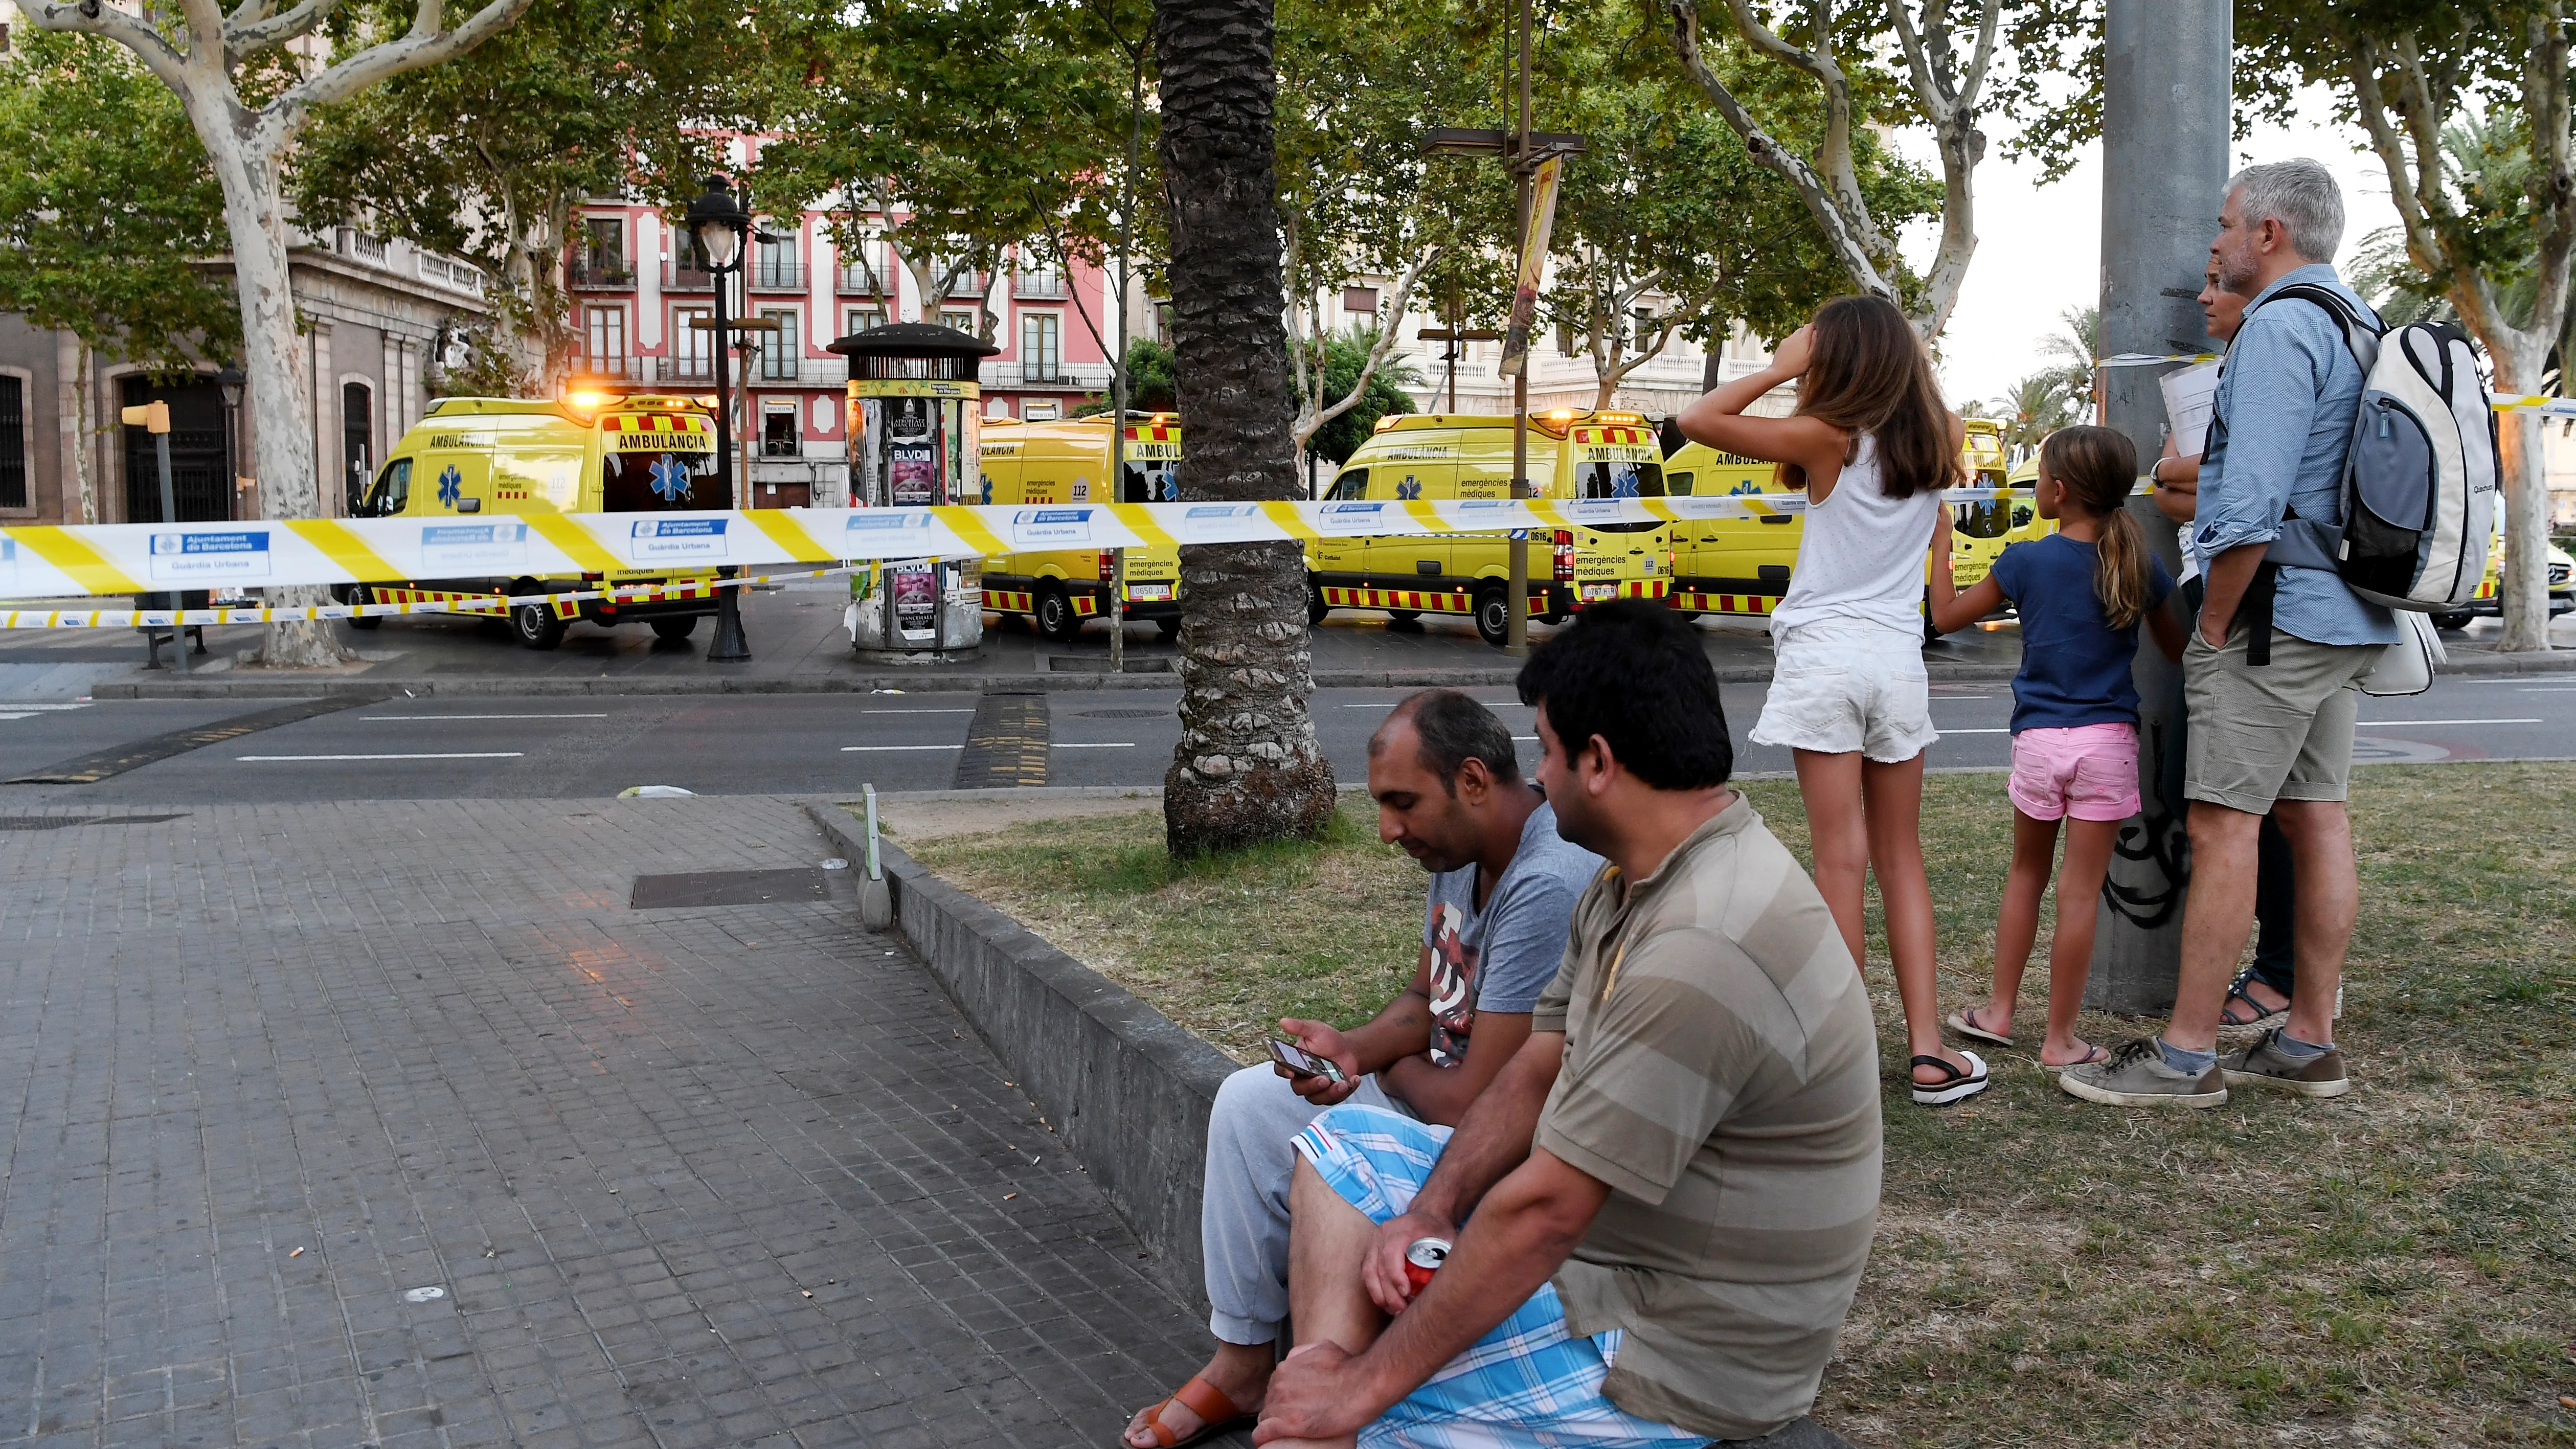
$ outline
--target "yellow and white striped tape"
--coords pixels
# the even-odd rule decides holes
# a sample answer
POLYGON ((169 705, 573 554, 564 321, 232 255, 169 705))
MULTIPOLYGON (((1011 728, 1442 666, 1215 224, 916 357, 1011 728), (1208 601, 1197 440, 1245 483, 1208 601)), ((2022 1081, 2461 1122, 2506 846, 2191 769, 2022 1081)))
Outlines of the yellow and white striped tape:
POLYGON ((168 628, 312 620, 431 615, 501 617, 515 608, 603 600, 621 604, 647 601, 672 595, 850 573, 870 566, 864 563, 799 572, 747 575, 726 579, 704 578, 657 584, 634 584, 544 594, 482 595, 431 601, 303 606, 244 605, 172 610, 114 609, 64 610, 0 609, 0 630, 59 628, 168 628))
MULTIPOLYGON (((742 510, 632 514, 534 514, 488 518, 386 519, 160 525, 156 524, 0 527, 0 598, 44 598, 309 585, 555 577, 622 572, 681 573, 893 559, 981 557, 1025 551, 1102 550, 1380 536, 1505 533, 1798 515, 1807 502, 1801 493, 1588 499, 1005 505, 823 510, 742 510)), ((1973 502, 1998 496, 1990 487, 1950 489, 1952 502, 1973 502)))

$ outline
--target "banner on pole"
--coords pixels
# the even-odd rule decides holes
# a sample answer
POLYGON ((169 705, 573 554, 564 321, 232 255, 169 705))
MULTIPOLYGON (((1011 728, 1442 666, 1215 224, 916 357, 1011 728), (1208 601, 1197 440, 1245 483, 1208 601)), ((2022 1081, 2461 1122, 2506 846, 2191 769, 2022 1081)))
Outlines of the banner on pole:
POLYGON ((1519 262, 1519 272, 1507 327, 1499 375, 1510 378, 1521 374, 1526 365, 1538 294, 1547 259, 1563 157, 1550 156, 1538 166, 1534 176, 1530 218, 1519 262))

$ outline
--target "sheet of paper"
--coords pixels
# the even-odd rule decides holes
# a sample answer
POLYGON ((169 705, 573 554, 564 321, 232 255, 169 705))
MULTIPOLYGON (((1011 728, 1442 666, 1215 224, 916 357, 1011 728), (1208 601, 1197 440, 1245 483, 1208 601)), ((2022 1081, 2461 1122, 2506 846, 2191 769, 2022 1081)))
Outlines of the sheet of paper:
POLYGON ((2178 456, 2193 457, 2203 452, 2207 428, 2214 409, 2214 396, 2221 364, 2210 361, 2165 374, 2160 381, 2178 456))

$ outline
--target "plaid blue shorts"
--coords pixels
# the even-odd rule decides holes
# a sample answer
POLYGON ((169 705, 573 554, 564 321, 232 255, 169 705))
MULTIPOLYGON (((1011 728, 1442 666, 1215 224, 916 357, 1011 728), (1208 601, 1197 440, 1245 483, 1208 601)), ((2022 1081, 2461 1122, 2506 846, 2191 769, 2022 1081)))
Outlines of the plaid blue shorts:
MULTIPOLYGON (((1622 1336, 1617 1329, 1587 1338, 1570 1333, 1553 1284, 1543 1285, 1513 1314, 1358 1435, 1364 1449, 1533 1449, 1539 1446, 1587 1446, 1591 1449, 1699 1449, 1707 1439, 1625 1413, 1602 1396, 1601 1385, 1622 1336)), ((1346 1104, 1326 1110, 1293 1140, 1298 1151, 1340 1196, 1381 1224, 1406 1210, 1447 1144, 1451 1131, 1378 1108, 1346 1104)))

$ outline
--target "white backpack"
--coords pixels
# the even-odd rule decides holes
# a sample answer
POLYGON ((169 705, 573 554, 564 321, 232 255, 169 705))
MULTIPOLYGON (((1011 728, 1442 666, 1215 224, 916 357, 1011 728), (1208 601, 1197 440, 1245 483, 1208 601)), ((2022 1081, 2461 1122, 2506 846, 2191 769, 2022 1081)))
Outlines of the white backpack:
POLYGON ((2365 375, 2365 388, 2347 455, 2338 520, 2286 518, 2280 536, 2266 553, 2266 563, 2333 570, 2359 597, 2390 609, 2423 613, 2445 612, 2471 603, 2485 577, 2500 477, 2495 418, 2471 340, 2455 323, 2412 323, 2385 332, 2329 288, 2297 283, 2274 294, 2320 306, 2336 319, 2365 375))

